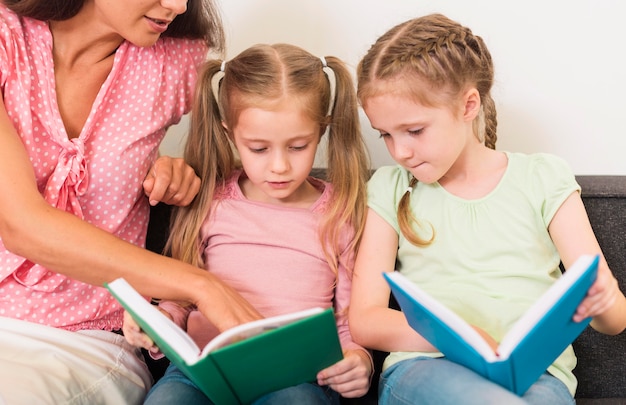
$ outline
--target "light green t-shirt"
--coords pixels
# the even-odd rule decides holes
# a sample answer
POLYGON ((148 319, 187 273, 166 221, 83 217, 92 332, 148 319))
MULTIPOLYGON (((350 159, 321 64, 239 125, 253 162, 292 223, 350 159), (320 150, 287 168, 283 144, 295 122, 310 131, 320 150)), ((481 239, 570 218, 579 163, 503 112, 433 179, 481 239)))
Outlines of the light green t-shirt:
MULTIPOLYGON (((546 154, 532 154, 507 153, 508 165, 502 178, 494 190, 484 197, 473 200, 462 199, 449 193, 437 183, 428 184, 420 183, 412 190, 410 204, 413 214, 421 224, 417 233, 427 240, 435 233, 434 241, 426 247, 416 247, 402 236, 397 221, 397 206, 409 183, 410 173, 400 166, 381 167, 373 175, 368 185, 368 205, 399 233, 398 270, 470 323, 482 328, 499 342, 517 320, 561 274, 559 268, 560 258, 547 230, 549 224, 558 209, 568 196, 580 189, 570 168, 562 159, 546 154)), ((572 371, 577 362, 571 345, 548 369, 551 374, 563 381, 574 396, 577 383, 572 371)), ((403 359, 418 356, 442 356, 438 353, 394 352, 385 360, 384 369, 403 359)))

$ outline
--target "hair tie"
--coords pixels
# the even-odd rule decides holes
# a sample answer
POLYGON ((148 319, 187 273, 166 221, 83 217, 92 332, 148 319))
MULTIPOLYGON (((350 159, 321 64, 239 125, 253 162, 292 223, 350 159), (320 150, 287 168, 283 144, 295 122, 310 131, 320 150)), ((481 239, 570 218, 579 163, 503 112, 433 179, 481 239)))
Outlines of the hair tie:
POLYGON ((211 79, 211 87, 214 98, 218 106, 220 113, 220 118, 224 118, 220 103, 219 102, 219 93, 221 81, 225 74, 225 67, 226 61, 222 61, 220 68, 220 70, 215 73, 211 79))
POLYGON ((336 85, 336 77, 334 72, 331 67, 328 66, 325 57, 321 55, 320 59, 322 63, 323 67, 322 69, 326 76, 329 82, 330 94, 329 105, 328 109, 327 116, 331 116, 335 101, 336 85))
POLYGON ((410 187, 406 187, 408 188, 406 189, 404 194, 409 193, 409 195, 412 191, 413 187, 409 186, 410 187))

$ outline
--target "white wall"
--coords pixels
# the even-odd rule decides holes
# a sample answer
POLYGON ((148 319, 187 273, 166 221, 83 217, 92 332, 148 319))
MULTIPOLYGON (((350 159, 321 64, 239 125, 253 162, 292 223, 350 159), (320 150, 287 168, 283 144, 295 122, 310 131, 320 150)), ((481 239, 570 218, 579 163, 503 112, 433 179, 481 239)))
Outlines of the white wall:
MULTIPOLYGON (((626 2, 618 0, 528 0, 521 2, 490 0, 432 0, 221 0, 222 13, 228 36, 228 56, 232 57, 245 48, 256 43, 290 42, 303 47, 315 54, 339 56, 353 68, 377 37, 396 24, 410 18, 432 12, 441 12, 469 27, 484 39, 492 54, 496 71, 496 82, 493 93, 498 108, 499 132, 498 149, 531 153, 540 151, 558 154, 567 160, 576 174, 626 174, 626 71, 626 52, 624 44, 626 37, 626 2)), ((382 142, 363 116, 363 129, 375 166, 392 163, 382 142)), ((179 154, 188 122, 184 120, 179 125, 171 129, 162 148, 163 153, 179 154)))

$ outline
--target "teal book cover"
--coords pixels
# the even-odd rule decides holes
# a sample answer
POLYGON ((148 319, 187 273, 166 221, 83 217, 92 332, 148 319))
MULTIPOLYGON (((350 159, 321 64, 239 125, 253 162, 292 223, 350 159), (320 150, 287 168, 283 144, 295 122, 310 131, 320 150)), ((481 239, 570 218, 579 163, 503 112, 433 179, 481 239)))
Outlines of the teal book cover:
POLYGON ((464 366, 519 395, 523 395, 526 391, 546 370, 556 359, 582 332, 590 322, 591 317, 577 323, 572 320, 573 315, 597 276, 599 256, 583 255, 535 302, 507 333, 500 343, 496 354, 482 337, 460 317, 430 296, 400 273, 396 272, 383 274, 410 326, 433 345, 448 359, 464 366))
POLYGON ((277 390, 302 383, 315 381, 318 372, 343 358, 333 309, 316 308, 263 319, 240 325, 223 332, 212 340, 202 349, 198 347, 188 334, 144 298, 123 279, 117 279, 105 285, 110 292, 133 317, 145 333, 150 336, 166 357, 179 368, 215 403, 221 405, 233 405, 248 404, 263 395, 277 390))

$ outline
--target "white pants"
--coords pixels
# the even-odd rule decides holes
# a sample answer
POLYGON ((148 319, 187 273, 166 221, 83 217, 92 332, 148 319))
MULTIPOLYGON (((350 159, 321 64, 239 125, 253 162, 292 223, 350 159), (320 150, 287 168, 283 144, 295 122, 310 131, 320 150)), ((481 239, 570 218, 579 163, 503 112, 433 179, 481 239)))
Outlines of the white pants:
POLYGON ((0 405, 79 404, 140 404, 152 383, 152 379, 140 351, 127 343, 123 336, 110 332, 94 330, 73 332, 13 319, 0 317, 0 405))

